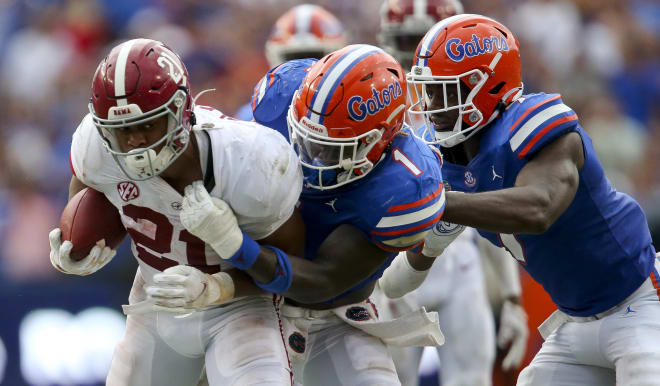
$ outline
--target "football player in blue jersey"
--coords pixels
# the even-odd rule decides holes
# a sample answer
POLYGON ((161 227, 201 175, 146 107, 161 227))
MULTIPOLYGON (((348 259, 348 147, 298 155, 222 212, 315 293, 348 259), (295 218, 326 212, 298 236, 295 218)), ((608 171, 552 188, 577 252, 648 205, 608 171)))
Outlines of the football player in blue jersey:
MULTIPOLYGON (((380 48, 368 45, 353 45, 331 53, 317 62, 309 59, 288 62, 269 72, 255 88, 254 111, 256 121, 280 130, 292 142, 302 164, 305 184, 298 208, 304 223, 304 252, 298 257, 273 247, 259 246, 237 227, 230 207, 216 199, 209 209, 199 212, 215 224, 227 224, 213 227, 237 237, 223 237, 236 253, 220 255, 253 277, 257 285, 269 292, 282 294, 288 299, 281 308, 284 336, 298 382, 309 385, 366 384, 400 384, 386 344, 405 345, 440 345, 443 339, 436 315, 420 310, 396 321, 382 321, 369 297, 376 282, 398 252, 418 246, 443 213, 444 199, 439 153, 403 129, 406 100, 402 67, 380 48)), ((188 280, 172 276, 171 282, 165 277, 150 289, 159 305, 175 304, 162 289, 188 280)), ((275 163, 271 167, 286 169, 288 165, 275 163)), ((194 196, 184 205, 196 205, 194 196)), ((225 248, 214 243, 215 251, 225 248)))
MULTIPOLYGON (((521 290, 518 265, 505 250, 488 243, 470 227, 457 238, 430 270, 412 272, 420 283, 420 288, 403 296, 396 292, 383 293, 378 285, 372 297, 380 307, 382 314, 403 315, 418 304, 430 311, 437 311, 447 343, 436 348, 441 368, 438 374, 439 384, 447 385, 489 386, 493 384, 493 365, 500 365, 503 371, 514 371, 519 368, 525 353, 528 333, 526 313, 520 304, 521 290), (500 349, 501 363, 496 362, 496 341, 500 349)), ((405 71, 410 71, 418 42, 437 21, 463 12, 462 3, 457 0, 400 0, 395 2, 384 0, 381 9, 381 29, 378 36, 381 46, 401 63, 405 71)), ((415 386, 419 383, 418 371, 423 349, 419 347, 395 348, 390 348, 402 385, 415 386)), ((385 271, 380 281, 398 280, 398 272, 411 272, 406 256, 401 256, 385 271)), ((383 286, 391 290, 397 286, 389 283, 383 286)), ((423 125, 423 119, 417 119, 417 125, 423 125)))
MULTIPOLYGON (((588 136, 579 123, 576 113, 562 101, 560 95, 543 93, 523 95, 518 41, 507 27, 485 16, 465 14, 445 19, 432 27, 419 44, 412 69, 407 78, 410 89, 418 93, 418 101, 408 112, 425 117, 426 125, 423 136, 441 147, 444 157, 443 173, 453 191, 448 192, 444 220, 477 228, 491 242, 506 249, 550 295, 558 308, 539 328, 545 342, 533 361, 520 375, 517 385, 660 385, 660 306, 658 280, 658 265, 644 212, 632 198, 613 189, 605 175, 588 136)), ((410 264, 418 267, 430 264, 428 257, 410 254, 410 264)), ((441 248, 444 244, 440 233, 431 243, 441 248)))
MULTIPOLYGON (((311 58, 318 59, 330 53, 343 47, 347 44, 347 34, 341 22, 330 12, 320 6, 311 4, 301 4, 292 8, 278 18, 273 27, 268 40, 265 45, 265 55, 270 67, 273 68, 287 61, 303 58, 311 58)), ((254 107, 250 102, 238 109, 234 116, 241 120, 253 120, 252 111, 254 107)))
MULTIPOLYGON (((294 375, 303 384, 339 384, 360 383, 353 377, 370 361, 380 362, 375 367, 390 366, 391 360, 382 343, 372 341, 374 334, 393 344, 408 344, 396 337, 372 330, 366 334, 332 321, 336 315, 359 328, 370 320, 378 320, 378 312, 368 298, 376 281, 398 252, 416 246, 442 214, 443 192, 439 169, 439 155, 402 129, 405 93, 396 74, 401 68, 391 56, 374 46, 356 45, 335 52, 308 68, 310 59, 287 62, 270 72, 257 84, 253 98, 254 120, 282 132, 288 126, 288 137, 300 155, 305 181, 299 208, 305 223, 307 243, 305 257, 313 263, 334 271, 337 277, 331 280, 346 282, 351 275, 354 279, 365 261, 375 261, 373 273, 328 303, 304 304, 290 290, 282 313, 291 324, 304 326, 307 314, 300 310, 334 307, 334 314, 317 314, 308 333, 309 348, 305 358, 294 361, 294 375), (318 255, 329 245, 333 245, 332 261, 326 261, 318 255), (343 347, 350 342, 357 351, 349 355, 343 347), (289 110, 280 108, 292 101, 289 110), (324 383, 319 381, 321 375, 327 378, 324 383)), ((398 383, 396 373, 393 378, 360 377, 368 383, 398 383)), ((295 284, 297 274, 316 281, 322 274, 301 269, 292 275, 295 284)), ((301 280, 300 292, 316 291, 301 280)), ((426 344, 438 344, 428 340, 426 344)))

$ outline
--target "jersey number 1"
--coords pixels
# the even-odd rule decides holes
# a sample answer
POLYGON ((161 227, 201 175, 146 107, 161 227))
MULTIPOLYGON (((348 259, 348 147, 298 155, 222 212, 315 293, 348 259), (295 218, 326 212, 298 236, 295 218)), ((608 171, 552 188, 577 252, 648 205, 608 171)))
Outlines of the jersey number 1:
POLYGON ((393 157, 394 161, 400 163, 404 166, 416 177, 422 174, 422 170, 419 169, 406 155, 406 154, 401 151, 396 147, 393 152, 393 157))

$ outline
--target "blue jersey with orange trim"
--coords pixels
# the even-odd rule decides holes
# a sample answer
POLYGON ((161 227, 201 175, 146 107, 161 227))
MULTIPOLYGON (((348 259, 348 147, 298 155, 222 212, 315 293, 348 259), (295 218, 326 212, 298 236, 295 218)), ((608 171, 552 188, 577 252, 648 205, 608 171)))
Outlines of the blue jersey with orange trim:
POLYGON ((307 69, 319 60, 310 58, 311 59, 300 59, 288 61, 274 67, 266 73, 255 86, 251 100, 252 112, 251 118, 265 126, 269 127, 278 131, 288 139, 288 127, 286 121, 286 115, 290 103, 296 90, 302 82, 307 73, 307 69))
MULTIPOLYGON (((445 197, 442 183, 441 160, 439 153, 408 132, 406 127, 392 142, 390 149, 368 175, 351 183, 332 190, 322 191, 304 188, 300 198, 299 209, 306 225, 306 241, 305 258, 313 260, 324 240, 341 224, 352 224, 372 243, 390 254, 389 259, 367 279, 329 302, 333 301, 368 285, 378 279, 399 251, 409 249, 420 243, 426 234, 440 218, 444 210, 445 197)), ((286 128, 286 112, 295 92, 304 78, 310 59, 288 61, 273 70, 278 70, 272 78, 268 73, 256 87, 253 97, 254 117, 257 122, 282 132, 282 127, 286 128)))
POLYGON ((399 251, 409 249, 419 243, 425 235, 441 217, 444 210, 445 197, 441 180, 440 157, 420 140, 410 135, 401 135, 396 137, 392 143, 392 150, 385 157, 367 176, 352 183, 329 191, 321 191, 304 188, 301 196, 299 209, 305 222, 307 231, 306 248, 306 258, 313 259, 322 243, 334 229, 343 224, 351 224, 361 231, 373 244, 384 250, 391 252, 389 260, 368 278, 348 292, 359 289, 378 279, 399 251))
POLYGON ((519 172, 543 147, 568 132, 577 132, 582 138, 585 160, 584 165, 579 174, 579 185, 576 195, 568 208, 545 233, 540 235, 520 234, 510 235, 479 231, 482 235, 498 246, 505 247, 546 290, 561 310, 571 315, 580 316, 592 315, 607 310, 625 299, 648 277, 652 268, 655 254, 645 215, 634 199, 613 189, 606 177, 588 136, 579 124, 577 116, 571 108, 565 105, 558 94, 530 94, 515 102, 492 124, 484 130, 478 155, 465 166, 453 164, 444 160, 443 173, 452 190, 468 192, 484 192, 513 187, 519 172))

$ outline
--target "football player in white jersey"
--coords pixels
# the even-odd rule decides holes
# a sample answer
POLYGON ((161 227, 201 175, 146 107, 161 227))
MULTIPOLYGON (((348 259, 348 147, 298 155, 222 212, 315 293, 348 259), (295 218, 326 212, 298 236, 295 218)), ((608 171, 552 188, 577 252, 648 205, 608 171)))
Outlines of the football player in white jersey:
MULTIPOLYGON (((380 300, 382 312, 391 312, 396 316, 413 308, 418 304, 438 313, 446 340, 445 344, 437 348, 441 366, 440 377, 442 385, 463 385, 484 386, 492 384, 492 367, 495 357, 495 338, 493 318, 485 287, 482 263, 491 265, 497 277, 490 279, 496 283, 498 293, 490 296, 502 300, 497 341, 502 349, 508 349, 503 364, 504 370, 515 369, 520 365, 524 354, 527 336, 526 315, 520 304, 520 289, 518 267, 506 254, 505 250, 485 243, 476 244, 477 233, 470 230, 460 235, 443 253, 441 247, 432 254, 442 254, 431 269, 411 268, 404 254, 397 258, 381 280, 381 284, 387 289, 390 296, 400 296, 404 293, 394 282, 400 278, 399 273, 412 270, 420 282, 428 274, 429 278, 424 281, 419 290, 396 299, 388 299, 378 286, 374 295, 380 300)), ((407 70, 411 67, 417 45, 430 27, 440 20, 463 12, 463 7, 459 0, 405 0, 394 2, 385 0, 381 8, 381 29, 378 37, 380 45, 393 55, 407 70)), ((415 347, 405 348, 391 348, 399 376, 404 385, 416 385, 418 381, 418 370, 422 349, 415 347)), ((460 232, 460 227, 453 231, 460 232)))
MULTIPOLYGON (((242 249, 221 230, 229 224, 210 224, 199 213, 220 198, 233 209, 237 223, 246 235, 265 244, 281 245, 279 241, 296 233, 284 234, 298 218, 293 213, 302 185, 302 175, 297 155, 279 134, 257 124, 230 119, 211 107, 197 106, 191 96, 188 73, 179 56, 160 42, 147 39, 133 39, 116 46, 100 64, 94 75, 89 113, 74 133, 71 148, 71 165, 74 173, 70 186, 70 197, 87 186, 102 192, 116 207, 132 240, 132 249, 139 266, 125 312, 129 314, 124 338, 116 348, 107 380, 107 385, 196 385, 205 364, 210 385, 291 384, 293 378, 283 340, 278 309, 281 297, 266 293, 252 284, 252 280, 230 272, 230 265, 220 258, 218 251, 232 255, 242 249), (159 281, 165 275, 174 275, 194 284, 184 290, 176 286, 166 289, 169 295, 176 293, 181 313, 194 308, 200 311, 182 317, 158 311, 158 307, 146 301, 145 289, 159 281), (203 229, 212 229, 221 248, 207 244, 193 234, 204 234, 203 229)), ((50 233, 51 263, 64 273, 83 275, 91 274, 109 262, 115 253, 100 240, 85 259, 74 262, 69 256, 71 241, 61 241, 61 230, 55 229, 50 233)))

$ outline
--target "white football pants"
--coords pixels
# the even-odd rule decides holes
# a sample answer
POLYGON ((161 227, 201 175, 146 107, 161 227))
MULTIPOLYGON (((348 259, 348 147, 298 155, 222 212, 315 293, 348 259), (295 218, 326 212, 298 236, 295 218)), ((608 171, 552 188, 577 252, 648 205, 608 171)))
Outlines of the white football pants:
MULTIPOLYGON (((290 364, 284 344, 279 313, 281 297, 269 295, 248 297, 226 305, 198 312, 182 317, 160 312, 153 312, 128 316, 125 335, 115 350, 106 385, 111 386, 193 386, 198 384, 205 363, 209 385, 291 385, 293 381, 290 364)), ((144 281, 138 269, 129 300, 132 305, 145 299, 144 281)))
MULTIPOLYGON (((400 385, 391 356, 382 340, 348 324, 330 310, 306 310, 285 304, 282 308, 282 313, 290 356, 294 371, 296 386, 349 386, 400 385)), ((374 310, 363 309, 362 313, 369 313, 373 319, 379 320, 374 310)))
POLYGON ((516 386, 656 386, 660 385, 660 288, 658 284, 660 264, 656 259, 655 269, 641 287, 620 304, 598 316, 586 318, 571 318, 549 335, 533 360, 521 373, 516 386))

